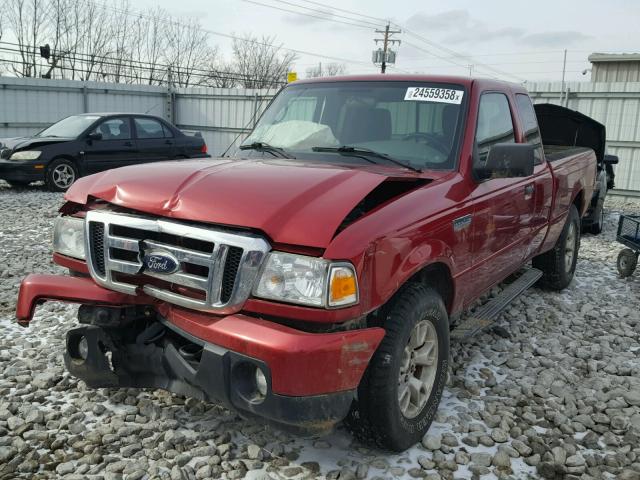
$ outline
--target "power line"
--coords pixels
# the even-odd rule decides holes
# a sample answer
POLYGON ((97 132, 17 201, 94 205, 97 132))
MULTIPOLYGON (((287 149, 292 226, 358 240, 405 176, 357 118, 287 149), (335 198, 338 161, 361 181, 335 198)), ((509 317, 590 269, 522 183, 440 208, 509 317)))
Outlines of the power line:
MULTIPOLYGON (((525 80, 517 76, 483 64, 470 56, 465 55, 443 46, 420 35, 408 29, 398 22, 391 22, 395 25, 403 30, 410 35, 432 47, 445 52, 452 56, 452 58, 459 58, 467 60, 469 63, 482 69, 492 71, 500 75, 510 77, 521 81, 525 80)), ((266 7, 300 14, 302 13, 280 8, 272 5, 257 2, 254 0, 243 0, 252 3, 256 3, 266 7)), ((362 16, 362 14, 354 11, 350 11, 342 8, 341 11, 354 15, 362 16)), ((424 52, 438 57, 446 61, 451 61, 446 57, 438 56, 432 53, 423 50, 424 52)), ((315 17, 327 21, 333 21, 342 22, 326 17, 319 17, 315 17)), ((325 4, 324 7, 333 10, 337 10, 333 7, 327 7, 325 4)), ((364 28, 364 25, 354 25, 364 28)), ((288 4, 297 5, 289 1, 288 4)), ((317 4, 317 2, 307 2, 310 3, 317 4)), ((464 68, 468 68, 467 64, 464 68)))
POLYGON ((371 16, 357 12, 341 8, 335 7, 329 7, 328 5, 321 3, 309 0, 299 0, 305 3, 320 6, 325 8, 329 8, 333 10, 355 15, 377 21, 385 24, 388 20, 378 17, 371 16))
MULTIPOLYGON (((374 23, 370 21, 359 19, 338 14, 331 12, 326 9, 321 9, 306 7, 287 0, 271 0, 271 1, 303 9, 321 15, 321 17, 315 17, 333 21, 333 17, 345 19, 359 24, 360 25, 368 25, 369 27, 378 28, 384 26, 384 21, 374 23)), ((300 12, 299 15, 315 16, 300 12)), ((245 0, 251 3, 258 3, 253 1, 245 0)))
POLYGON ((346 25, 353 26, 370 30, 372 26, 364 24, 358 23, 348 22, 331 18, 293 10, 280 7, 273 5, 263 3, 253 0, 243 0, 244 2, 253 4, 277 10, 296 14, 323 20, 346 25))
MULTIPOLYGON (((156 19, 159 21, 166 24, 178 25, 185 26, 189 28, 195 28, 199 31, 211 34, 212 35, 234 40, 246 43, 250 43, 276 49, 280 49, 302 55, 306 55, 320 58, 324 58, 336 61, 347 62, 357 64, 369 64, 365 62, 328 55, 287 47, 283 45, 276 45, 258 40, 239 37, 235 35, 204 28, 200 26, 196 27, 171 19, 156 19)), ((150 19, 150 16, 138 11, 129 11, 120 9, 95 1, 89 0, 85 0, 86 3, 90 3, 105 10, 130 16, 142 18, 150 19)))
MULTIPOLYGON (((212 77, 225 78, 233 80, 249 80, 252 76, 236 72, 214 69, 206 69, 186 67, 174 64, 153 63, 146 61, 117 58, 105 55, 90 54, 74 51, 59 53, 62 61, 70 56, 77 61, 86 63, 95 62, 97 64, 140 69, 142 70, 159 71, 178 68, 174 73, 179 73, 183 70, 185 74, 202 74, 203 76, 212 77)), ((0 41, 0 46, 0 50, 9 51, 16 53, 23 53, 30 49, 29 55, 38 55, 38 49, 35 47, 0 41), (18 48, 16 50, 1 46, 3 44, 18 48)))

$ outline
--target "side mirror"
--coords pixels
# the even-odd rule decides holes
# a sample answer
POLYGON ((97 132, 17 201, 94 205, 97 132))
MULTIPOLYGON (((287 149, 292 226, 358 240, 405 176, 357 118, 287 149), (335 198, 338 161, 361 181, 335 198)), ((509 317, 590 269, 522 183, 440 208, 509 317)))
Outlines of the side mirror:
POLYGON ((534 169, 535 147, 530 144, 500 143, 492 146, 488 154, 485 165, 478 165, 474 167, 474 171, 478 179, 501 178, 524 177, 532 176, 534 169))
POLYGON ((603 159, 603 163, 606 164, 610 165, 614 165, 619 163, 619 157, 615 155, 607 154, 605 154, 603 159))
POLYGON ((88 139, 93 141, 96 140, 102 140, 103 136, 101 133, 97 132, 90 132, 87 137, 88 139))

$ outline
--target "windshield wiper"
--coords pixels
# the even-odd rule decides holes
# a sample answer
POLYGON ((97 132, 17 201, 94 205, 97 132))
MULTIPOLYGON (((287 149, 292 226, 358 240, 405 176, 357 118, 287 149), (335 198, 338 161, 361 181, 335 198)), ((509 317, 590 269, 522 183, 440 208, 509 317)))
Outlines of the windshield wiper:
POLYGON ((279 156, 282 158, 296 159, 289 154, 283 149, 278 147, 272 146, 264 142, 255 142, 253 143, 239 146, 240 150, 251 150, 262 151, 270 153, 275 156, 279 156))
POLYGON ((350 155, 361 156, 366 159, 364 156, 369 156, 383 159, 402 167, 421 174, 421 169, 416 168, 409 164, 397 160, 384 153, 363 147, 345 146, 335 147, 313 147, 312 150, 316 152, 333 152, 350 155))

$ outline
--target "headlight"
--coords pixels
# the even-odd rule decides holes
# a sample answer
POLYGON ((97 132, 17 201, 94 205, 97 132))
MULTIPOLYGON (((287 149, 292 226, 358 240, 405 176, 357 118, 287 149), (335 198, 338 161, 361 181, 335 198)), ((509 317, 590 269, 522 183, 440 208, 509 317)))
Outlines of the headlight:
POLYGON ((10 156, 9 160, 33 160, 37 159, 41 156, 42 152, 40 151, 30 151, 26 150, 24 151, 19 151, 14 153, 10 156))
POLYGON ((84 239, 84 219, 66 216, 62 216, 55 219, 54 224, 53 250, 55 252, 79 259, 86 259, 84 239))
POLYGON ((343 262, 335 263, 325 259, 281 252, 271 252, 266 259, 259 281, 254 290, 254 295, 258 297, 286 302, 319 307, 339 307, 351 305, 358 302, 358 294, 356 274, 352 265, 343 262))

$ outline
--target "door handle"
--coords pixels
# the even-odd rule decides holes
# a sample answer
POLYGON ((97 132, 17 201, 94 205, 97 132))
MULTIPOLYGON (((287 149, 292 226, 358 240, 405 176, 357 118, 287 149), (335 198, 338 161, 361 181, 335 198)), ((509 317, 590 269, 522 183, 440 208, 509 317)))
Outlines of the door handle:
POLYGON ((125 143, 124 141, 124 146, 129 146, 129 147, 133 146, 132 142, 128 141, 126 141, 125 143))
POLYGON ((534 192, 534 186, 533 184, 529 184, 525 186, 524 189, 525 196, 529 196, 533 194, 534 192))
POLYGON ((165 144, 170 145, 174 144, 173 143, 171 140, 167 140, 166 139, 165 144))

